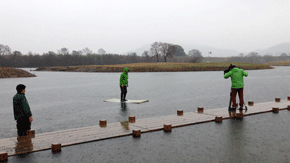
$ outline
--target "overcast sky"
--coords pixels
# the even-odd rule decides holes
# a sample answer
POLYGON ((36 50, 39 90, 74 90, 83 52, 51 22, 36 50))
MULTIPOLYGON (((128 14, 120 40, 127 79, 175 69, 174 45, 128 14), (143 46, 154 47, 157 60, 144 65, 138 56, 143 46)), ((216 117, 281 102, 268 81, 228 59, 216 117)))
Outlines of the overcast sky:
POLYGON ((290 0, 0 0, 0 44, 9 45, 13 51, 18 50, 25 54, 29 51, 42 54, 43 52, 56 51, 64 46, 70 50, 80 50, 87 47, 95 52, 100 48, 105 49, 107 53, 121 53, 136 49, 144 45, 159 41, 177 44, 195 44, 212 46, 218 48, 234 49, 240 52, 248 52, 253 50, 267 48, 283 42, 290 42, 290 0))

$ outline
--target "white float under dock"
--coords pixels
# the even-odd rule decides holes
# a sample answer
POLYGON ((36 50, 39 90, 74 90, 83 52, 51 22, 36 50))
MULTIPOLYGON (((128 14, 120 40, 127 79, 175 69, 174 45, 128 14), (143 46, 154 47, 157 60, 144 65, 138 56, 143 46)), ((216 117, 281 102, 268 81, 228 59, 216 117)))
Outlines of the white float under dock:
MULTIPOLYGON (((123 101, 126 103, 139 104, 147 102, 149 102, 149 100, 129 100, 127 101, 123 101)), ((119 102, 120 104, 121 100, 120 99, 114 98, 113 99, 105 100, 103 101, 106 102, 119 102)))

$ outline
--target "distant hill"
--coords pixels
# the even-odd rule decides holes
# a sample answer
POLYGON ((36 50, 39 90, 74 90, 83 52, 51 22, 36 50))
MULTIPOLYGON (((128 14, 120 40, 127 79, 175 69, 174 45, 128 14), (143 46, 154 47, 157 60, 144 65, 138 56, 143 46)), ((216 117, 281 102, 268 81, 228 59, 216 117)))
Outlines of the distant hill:
POLYGON ((268 53, 272 55, 276 55, 278 53, 279 56, 282 52, 283 53, 289 54, 290 52, 290 42, 284 42, 286 43, 282 43, 266 49, 259 50, 255 51, 257 52, 261 55, 263 55, 268 54, 268 53))
MULTIPOLYGON (((200 51, 204 57, 207 57, 209 52, 212 52, 212 54, 210 54, 210 57, 221 57, 236 56, 240 53, 236 51, 231 49, 221 49, 208 46, 203 45, 187 44, 181 45, 180 43, 180 45, 184 50, 187 55, 188 51, 193 50, 191 49, 196 49, 200 51)), ((134 50, 128 51, 131 52, 135 52, 138 54, 136 55, 140 55, 146 50, 150 50, 151 46, 151 44, 148 44, 134 50)))

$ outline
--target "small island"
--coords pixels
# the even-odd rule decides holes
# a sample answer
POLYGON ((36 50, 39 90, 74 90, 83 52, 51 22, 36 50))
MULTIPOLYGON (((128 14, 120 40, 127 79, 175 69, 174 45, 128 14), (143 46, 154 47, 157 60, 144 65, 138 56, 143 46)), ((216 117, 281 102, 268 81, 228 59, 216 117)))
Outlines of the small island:
POLYGON ((36 75, 30 73, 24 70, 14 68, 6 67, 0 67, 0 78, 10 78, 25 77, 36 77, 36 75))
MULTIPOLYGON (((130 69, 130 72, 176 72, 183 71, 181 72, 188 71, 222 71, 227 69, 230 64, 230 63, 225 62, 201 63, 180 63, 164 62, 160 62, 158 63, 134 63, 128 64, 106 65, 89 65, 77 66, 55 67, 40 67, 35 70, 36 71, 56 71, 79 72, 123 72, 124 68, 127 67, 130 69)), ((274 68, 267 64, 240 63, 234 63, 236 66, 245 70, 271 69, 273 69, 274 68)))

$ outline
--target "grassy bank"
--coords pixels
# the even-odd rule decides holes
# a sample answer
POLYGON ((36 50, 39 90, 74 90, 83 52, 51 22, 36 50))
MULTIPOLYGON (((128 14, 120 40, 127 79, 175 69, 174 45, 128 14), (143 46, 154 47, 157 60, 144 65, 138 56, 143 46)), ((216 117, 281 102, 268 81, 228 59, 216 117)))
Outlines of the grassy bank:
POLYGON ((13 68, 4 67, 0 67, 0 78, 10 78, 25 77, 35 77, 35 75, 28 72, 27 71, 13 68))
MULTIPOLYGON (((129 67, 131 72, 166 72, 189 71, 222 71, 228 68, 228 67, 230 63, 220 62, 218 63, 135 63, 131 64, 109 65, 101 65, 80 66, 60 67, 41 67, 36 69, 36 71, 61 71, 82 72, 122 72, 125 67, 129 67)), ((237 66, 245 70, 270 69, 272 69, 271 65, 263 64, 241 63, 235 63, 236 65, 237 66)))
POLYGON ((288 61, 275 61, 267 63, 272 66, 290 66, 290 62, 288 61))

